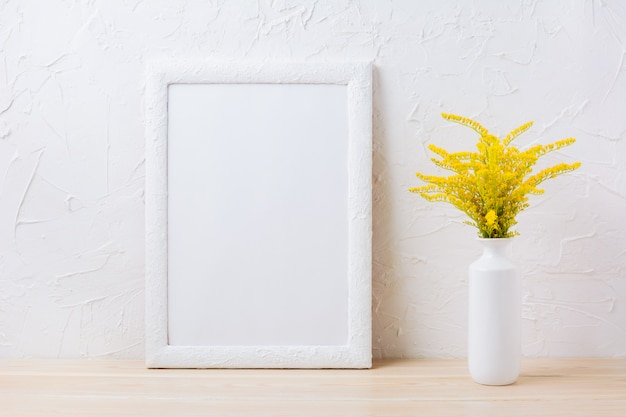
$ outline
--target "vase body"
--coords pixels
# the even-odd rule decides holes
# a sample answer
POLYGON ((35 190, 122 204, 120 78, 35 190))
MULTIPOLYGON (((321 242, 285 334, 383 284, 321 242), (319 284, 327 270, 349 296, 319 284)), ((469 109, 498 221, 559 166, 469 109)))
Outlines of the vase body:
POLYGON ((514 383, 519 376, 521 357, 521 279, 518 268, 509 258, 507 254, 512 239, 478 239, 483 246, 483 252, 480 258, 469 266, 468 365, 471 377, 475 382, 486 385, 506 385, 514 383))

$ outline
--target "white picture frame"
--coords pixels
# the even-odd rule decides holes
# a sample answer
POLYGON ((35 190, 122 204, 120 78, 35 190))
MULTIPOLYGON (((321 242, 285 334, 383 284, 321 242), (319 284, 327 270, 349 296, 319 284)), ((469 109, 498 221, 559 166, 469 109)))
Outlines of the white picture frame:
POLYGON ((161 62, 148 67, 146 89, 146 367, 155 368, 371 368, 371 262, 372 68, 370 63, 311 64, 307 63, 250 64, 203 62, 161 62))

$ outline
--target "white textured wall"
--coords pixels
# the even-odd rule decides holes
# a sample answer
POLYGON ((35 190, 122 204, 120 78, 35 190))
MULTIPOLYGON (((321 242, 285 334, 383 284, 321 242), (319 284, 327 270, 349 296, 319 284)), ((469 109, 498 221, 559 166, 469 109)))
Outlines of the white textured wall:
POLYGON ((447 357, 465 355, 466 267, 479 253, 473 229, 462 224, 463 217, 444 205, 430 204, 405 191, 416 184, 414 170, 434 172, 424 148, 430 141, 454 149, 473 146, 475 138, 470 132, 440 119, 441 110, 474 117, 499 135, 533 118, 537 124, 519 140, 519 146, 577 136, 577 144, 553 156, 548 162, 582 160, 581 170, 548 183, 546 196, 532 198, 533 207, 521 216, 513 252, 524 273, 524 352, 529 356, 626 356, 626 5, 619 0, 401 1, 245 1, 3 0, 0 9, 0 356, 143 358, 144 64, 154 58, 200 57, 227 60, 277 60, 316 61, 373 60, 376 66, 374 102, 374 344, 376 357, 447 357))

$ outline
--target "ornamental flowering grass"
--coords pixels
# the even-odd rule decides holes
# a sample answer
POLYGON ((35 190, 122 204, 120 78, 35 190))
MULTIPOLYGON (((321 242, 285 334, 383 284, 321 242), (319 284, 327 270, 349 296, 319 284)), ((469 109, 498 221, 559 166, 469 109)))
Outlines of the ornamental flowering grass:
POLYGON ((451 153, 432 144, 428 148, 440 158, 430 158, 437 166, 453 172, 449 177, 428 175, 417 172, 417 177, 428 184, 408 189, 431 202, 448 202, 466 214, 472 220, 464 222, 477 228, 479 237, 486 238, 509 238, 519 233, 510 229, 516 224, 516 215, 529 206, 528 195, 540 195, 545 191, 536 187, 544 181, 579 168, 582 163, 576 162, 571 164, 560 163, 533 174, 532 170, 539 158, 548 153, 570 145, 576 142, 574 138, 563 139, 547 145, 535 145, 523 151, 512 145, 513 140, 531 127, 533 122, 529 122, 515 129, 502 139, 490 134, 483 126, 471 119, 451 114, 441 113, 444 119, 469 127, 480 135, 477 145, 477 152, 463 152, 451 153))

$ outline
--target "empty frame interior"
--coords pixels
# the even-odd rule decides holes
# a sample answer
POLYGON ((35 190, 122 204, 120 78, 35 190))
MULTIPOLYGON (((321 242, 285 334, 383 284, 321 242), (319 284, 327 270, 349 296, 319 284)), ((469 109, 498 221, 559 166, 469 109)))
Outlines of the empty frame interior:
POLYGON ((158 67, 152 70, 147 89, 146 236, 146 346, 148 367, 371 367, 371 70, 370 65, 294 65, 267 67, 193 65, 158 67))
POLYGON ((342 345, 347 343, 347 309, 348 299, 347 258, 348 224, 347 201, 347 98, 345 85, 281 84, 171 84, 168 93, 168 338, 169 345, 342 345))

